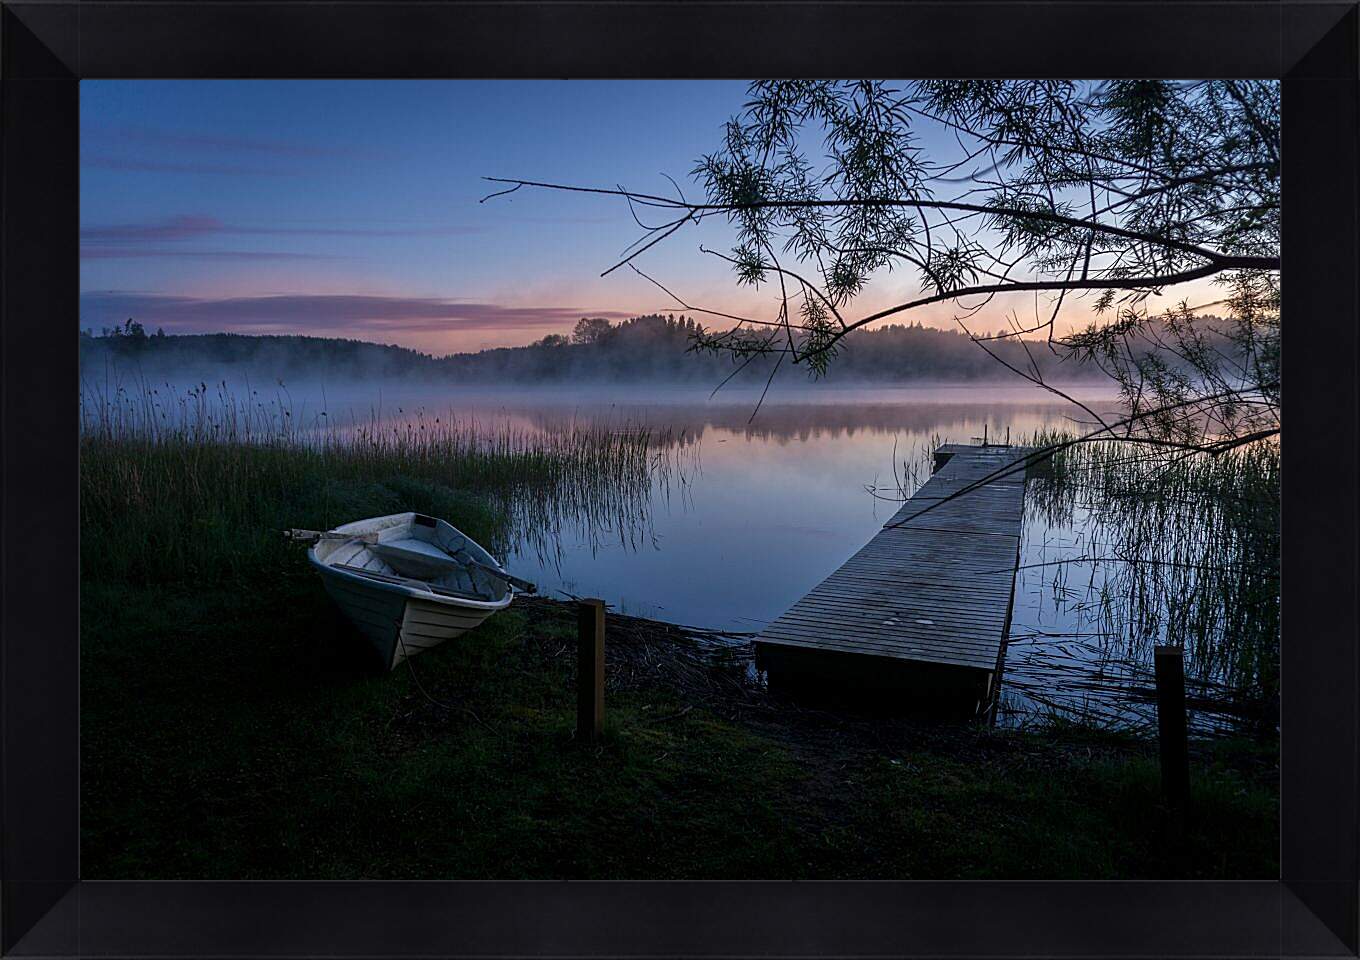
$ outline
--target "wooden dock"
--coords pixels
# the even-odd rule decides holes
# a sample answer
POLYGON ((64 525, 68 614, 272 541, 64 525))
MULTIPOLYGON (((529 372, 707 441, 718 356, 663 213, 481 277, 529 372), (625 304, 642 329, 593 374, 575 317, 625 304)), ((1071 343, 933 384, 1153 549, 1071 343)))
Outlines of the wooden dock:
POLYGON ((1025 471, 1021 463, 1027 447, 954 445, 940 447, 932 475, 864 547, 756 637, 757 663, 775 686, 816 698, 849 694, 852 699, 886 699, 892 707, 971 716, 990 709, 1001 669, 1010 622, 1022 524, 1025 471), (968 487, 1007 471, 973 490, 968 487))

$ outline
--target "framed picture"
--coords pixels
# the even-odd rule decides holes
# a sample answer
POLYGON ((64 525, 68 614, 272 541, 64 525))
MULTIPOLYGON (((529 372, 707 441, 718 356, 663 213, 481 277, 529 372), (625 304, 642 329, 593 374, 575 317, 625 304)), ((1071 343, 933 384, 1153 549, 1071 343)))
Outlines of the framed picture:
POLYGON ((0 350, 4 461, 0 951, 13 956, 1356 956, 1358 936, 1356 518, 1360 11, 1355 3, 140 3, 0 2, 0 350))

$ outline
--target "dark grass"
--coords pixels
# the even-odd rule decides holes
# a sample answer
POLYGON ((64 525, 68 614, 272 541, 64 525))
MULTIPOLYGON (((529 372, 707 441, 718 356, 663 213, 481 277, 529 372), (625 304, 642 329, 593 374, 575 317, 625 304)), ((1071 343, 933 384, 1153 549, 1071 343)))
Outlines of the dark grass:
POLYGON ((406 671, 374 675, 361 641, 342 627, 319 588, 295 584, 296 589, 243 599, 226 592, 159 594, 86 587, 83 668, 83 864, 85 877, 261 878, 639 876, 683 874, 679 851, 699 851, 690 868, 721 877, 789 869, 777 798, 753 795, 753 784, 787 784, 794 773, 785 755, 761 739, 706 717, 663 719, 677 705, 671 697, 626 694, 610 698, 609 738, 596 750, 573 742, 573 693, 568 670, 539 663, 523 614, 509 612, 457 643, 421 657, 414 667, 423 686, 450 710, 427 702, 406 671))
POLYGON ((1277 874, 1277 802, 1271 749, 1235 740, 1202 746, 1194 764, 1195 808, 1185 841, 1178 840, 1160 806, 1156 758, 1143 742, 1078 729, 1038 735, 842 718, 776 706, 733 718, 661 685, 609 692, 605 742, 590 748, 573 740, 574 688, 566 618, 547 615, 543 604, 512 611, 411 663, 432 704, 404 671, 375 675, 362 642, 347 629, 305 571, 272 590, 171 590, 87 584, 82 601, 82 870, 86 878, 1006 878, 1223 877, 1267 879, 1277 874))

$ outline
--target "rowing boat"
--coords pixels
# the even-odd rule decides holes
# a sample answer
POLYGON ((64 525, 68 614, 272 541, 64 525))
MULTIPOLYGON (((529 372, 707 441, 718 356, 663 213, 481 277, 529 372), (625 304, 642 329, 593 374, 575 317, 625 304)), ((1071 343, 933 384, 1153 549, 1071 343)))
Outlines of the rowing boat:
POLYGON ((356 628, 371 642, 388 671, 409 658, 479 626, 487 618, 511 604, 515 588, 532 593, 533 585, 508 574, 484 548, 444 520, 410 512, 356 521, 326 531, 286 530, 287 538, 312 544, 307 557, 321 575, 325 589, 356 628))

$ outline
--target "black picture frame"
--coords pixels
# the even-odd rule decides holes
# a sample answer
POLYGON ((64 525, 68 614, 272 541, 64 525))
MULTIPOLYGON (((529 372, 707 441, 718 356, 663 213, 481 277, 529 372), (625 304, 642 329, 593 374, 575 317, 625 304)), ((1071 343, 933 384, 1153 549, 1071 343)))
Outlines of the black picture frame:
POLYGON ((2 460, 0 643, 0 951, 17 956, 703 956, 1355 956, 1360 915, 1357 722, 1357 264, 1359 11, 1355 2, 728 3, 146 2, 34 0, 0 3, 0 453, 2 460), (1280 882, 1130 883, 593 883, 149 883, 81 881, 79 868, 77 358, 79 80, 83 78, 992 76, 1039 77, 1055 72, 1072 77, 1271 77, 1283 80, 1284 298, 1296 328, 1284 342, 1283 563, 1281 874, 1280 882))

